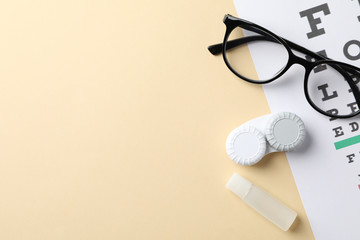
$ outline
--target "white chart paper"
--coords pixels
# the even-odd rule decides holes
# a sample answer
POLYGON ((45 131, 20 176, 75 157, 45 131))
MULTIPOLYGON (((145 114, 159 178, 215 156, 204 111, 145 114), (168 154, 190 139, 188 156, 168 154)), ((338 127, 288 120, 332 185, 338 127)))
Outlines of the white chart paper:
MULTIPOLYGON (((287 73, 273 83, 262 85, 272 112, 285 111, 290 111, 295 113, 303 119, 307 130, 307 138, 304 145, 300 150, 288 153, 287 156, 302 200, 314 234, 317 240, 360 239, 360 143, 356 143, 360 136, 360 116, 345 120, 337 119, 333 120, 315 111, 308 103, 304 94, 304 67, 295 64, 287 73), (336 150, 336 144, 350 138, 355 139, 350 145, 336 150)), ((277 0, 234 0, 237 11, 239 17, 258 24, 283 37, 316 52, 324 51, 329 58, 351 64, 360 67, 360 0, 313 0, 299 1, 277 0)), ((273 62, 264 62, 256 49, 250 49, 258 74, 273 62)))

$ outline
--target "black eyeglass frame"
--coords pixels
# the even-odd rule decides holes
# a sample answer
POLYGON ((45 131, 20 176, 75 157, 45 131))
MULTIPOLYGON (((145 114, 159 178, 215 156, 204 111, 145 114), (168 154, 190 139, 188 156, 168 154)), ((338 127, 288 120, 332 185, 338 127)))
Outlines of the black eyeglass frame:
POLYGON ((360 68, 354 66, 343 62, 335 61, 305 48, 281 37, 277 35, 265 28, 243 19, 227 14, 223 20, 226 26, 226 30, 223 43, 215 44, 208 47, 208 50, 214 55, 222 54, 225 63, 230 70, 238 77, 248 82, 256 84, 267 84, 281 77, 289 68, 295 64, 300 64, 305 68, 304 85, 304 91, 306 99, 313 108, 320 113, 329 117, 344 118, 349 118, 360 114, 360 110, 357 111, 348 115, 335 115, 331 112, 325 111, 316 106, 316 105, 311 99, 307 89, 309 76, 312 70, 319 65, 328 64, 339 72, 345 79, 348 83, 354 95, 358 108, 360 108, 360 91, 352 79, 349 73, 360 77, 360 68), (230 49, 239 45, 258 40, 265 40, 263 39, 273 41, 274 39, 283 45, 287 51, 289 57, 286 66, 275 76, 268 80, 256 81, 243 76, 233 69, 226 56, 226 50, 230 49), (259 36, 250 36, 228 41, 228 39, 231 33, 237 26, 260 34, 259 36), (293 53, 292 49, 312 57, 315 61, 309 61, 298 56, 293 53))

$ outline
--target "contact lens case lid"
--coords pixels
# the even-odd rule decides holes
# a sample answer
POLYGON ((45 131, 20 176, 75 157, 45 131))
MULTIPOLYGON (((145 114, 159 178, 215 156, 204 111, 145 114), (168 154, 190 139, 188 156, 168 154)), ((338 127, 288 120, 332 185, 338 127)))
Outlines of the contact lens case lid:
POLYGON ((252 125, 248 125, 246 126, 241 126, 233 130, 229 135, 226 141, 226 150, 230 158, 235 162, 242 165, 247 165, 247 166, 255 164, 264 156, 266 149, 266 140, 263 134, 252 125))
POLYGON ((296 114, 288 112, 281 112, 271 116, 271 117, 267 123, 266 128, 265 135, 269 145, 278 151, 282 151, 285 152, 294 150, 297 147, 304 141, 305 135, 305 127, 303 122, 296 114))

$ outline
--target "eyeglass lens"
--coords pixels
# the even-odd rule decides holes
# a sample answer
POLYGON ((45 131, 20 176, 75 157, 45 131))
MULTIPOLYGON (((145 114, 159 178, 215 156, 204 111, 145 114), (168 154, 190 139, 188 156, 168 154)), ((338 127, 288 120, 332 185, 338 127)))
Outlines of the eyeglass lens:
POLYGON ((335 64, 327 63, 313 69, 310 73, 308 77, 307 91, 313 104, 323 111, 336 115, 345 116, 352 115, 358 112, 359 108, 354 95, 350 86, 346 79, 355 83, 360 82, 360 76, 358 72, 354 71, 355 75, 346 71, 347 67, 340 64, 335 64))
POLYGON ((260 81, 258 82, 266 81, 275 77, 284 69, 287 64, 289 59, 289 55, 286 48, 277 40, 256 28, 256 32, 251 30, 246 30, 240 27, 235 27, 229 35, 226 45, 225 57, 233 70, 243 77, 255 81, 260 81), (257 56, 256 60, 261 66, 265 66, 260 73, 257 73, 253 70, 248 68, 246 63, 250 58, 250 51, 257 56), (246 34, 246 38, 244 38, 244 33, 246 34), (239 41, 244 40, 243 43, 239 41))

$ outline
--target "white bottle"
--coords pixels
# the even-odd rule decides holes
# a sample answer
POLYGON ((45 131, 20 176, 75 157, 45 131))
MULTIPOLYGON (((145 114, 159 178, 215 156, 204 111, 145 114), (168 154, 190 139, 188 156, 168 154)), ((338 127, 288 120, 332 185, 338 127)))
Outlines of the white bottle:
POLYGON ((235 173, 231 178, 227 184, 226 187, 242 199, 246 203, 266 218, 283 230, 287 231, 293 223, 297 216, 297 213, 289 208, 281 202, 260 188, 243 178, 239 174, 235 173))

